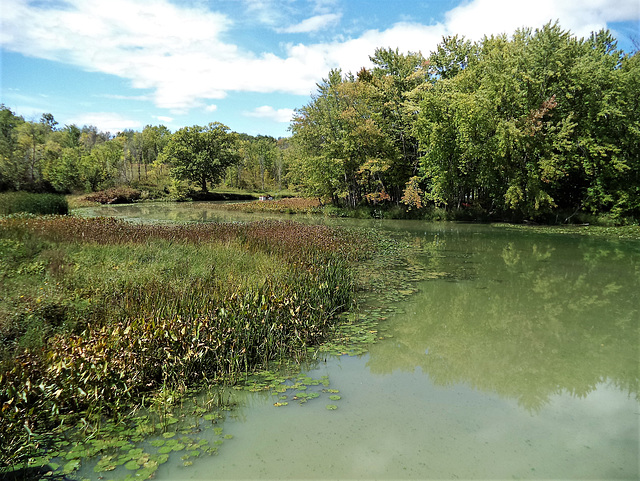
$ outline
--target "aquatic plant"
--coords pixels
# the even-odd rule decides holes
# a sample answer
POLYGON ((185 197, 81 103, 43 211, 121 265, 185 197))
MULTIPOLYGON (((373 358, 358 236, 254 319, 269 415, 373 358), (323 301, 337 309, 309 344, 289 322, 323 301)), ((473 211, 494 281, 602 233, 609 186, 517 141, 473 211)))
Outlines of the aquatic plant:
POLYGON ((121 413, 155 392, 175 392, 177 396, 201 382, 227 383, 281 357, 305 357, 307 347, 318 344, 333 331, 337 314, 351 306, 355 284, 350 264, 368 254, 367 243, 349 232, 288 222, 260 222, 249 224, 137 225, 111 219, 84 219, 73 217, 21 217, 0 219, 0 243, 9 255, 0 266, 0 276, 13 294, 0 302, 0 334, 3 342, 0 366, 0 451, 0 462, 12 464, 31 455, 41 444, 34 435, 49 428, 62 417, 81 418, 97 424, 104 415, 121 413), (255 269, 245 269, 247 254, 260 260, 255 269), (230 260, 218 264, 206 263, 206 258, 230 260), (24 336, 30 332, 40 340, 26 342, 24 336), (164 257, 163 252, 172 252, 171 260, 164 257))
POLYGON ((228 204, 218 207, 228 210, 232 210, 246 212, 267 212, 276 213, 299 214, 314 214, 321 213, 323 207, 318 199, 314 198, 282 198, 284 199, 261 201, 255 201, 247 203, 228 204))

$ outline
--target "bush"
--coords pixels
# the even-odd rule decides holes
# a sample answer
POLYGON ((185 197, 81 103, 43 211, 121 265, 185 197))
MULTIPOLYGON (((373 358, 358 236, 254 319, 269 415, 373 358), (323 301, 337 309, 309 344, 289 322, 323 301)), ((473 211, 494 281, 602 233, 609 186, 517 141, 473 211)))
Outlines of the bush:
POLYGON ((103 204, 116 204, 131 203, 139 199, 142 193, 138 190, 127 187, 118 187, 86 195, 85 200, 96 202, 103 204))
POLYGON ((65 215, 68 214, 69 208, 66 198, 62 195, 54 194, 41 194, 22 192, 0 193, 0 214, 5 215, 24 212, 34 214, 40 214, 44 215, 49 214, 65 215))

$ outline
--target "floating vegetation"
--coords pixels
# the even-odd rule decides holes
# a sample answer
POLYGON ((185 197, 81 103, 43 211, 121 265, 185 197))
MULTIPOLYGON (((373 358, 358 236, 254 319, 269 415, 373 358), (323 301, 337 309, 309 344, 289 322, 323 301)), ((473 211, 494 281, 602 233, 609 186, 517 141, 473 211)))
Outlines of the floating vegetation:
POLYGON ((497 228, 543 234, 572 235, 588 236, 594 238, 617 239, 640 240, 640 226, 636 225, 617 226, 612 227, 593 225, 577 225, 547 226, 535 225, 513 224, 497 223, 492 225, 493 228, 497 228))
POLYGON ((322 207, 317 198, 284 198, 277 200, 257 201, 240 203, 220 204, 213 204, 213 208, 240 211, 250 213, 256 212, 273 213, 302 214, 317 214, 322 212, 322 207))
POLYGON ((327 406, 326 404, 326 409, 329 410, 336 410, 338 408, 337 405, 329 404, 327 406))
MULTIPOLYGON (((93 433, 91 439, 87 440, 84 433, 76 427, 67 427, 58 432, 57 440, 49 439, 49 448, 45 454, 29 460, 28 467, 42 466, 46 472, 45 479, 63 476, 67 479, 84 479, 90 471, 103 476, 109 472, 109 479, 150 479, 161 464, 167 463, 172 456, 191 461, 205 454, 216 455, 220 444, 233 438, 233 434, 224 434, 222 428, 217 428, 213 433, 217 438, 211 447, 210 441, 195 434, 184 435, 185 427, 197 426, 198 433, 213 425, 198 415, 186 417, 171 425, 177 430, 163 433, 156 429, 151 432, 152 436, 145 439, 138 435, 140 425, 157 425, 150 420, 158 414, 150 413, 128 419, 125 423, 106 423, 93 433)), ((216 411, 215 419, 223 419, 222 414, 216 411)))

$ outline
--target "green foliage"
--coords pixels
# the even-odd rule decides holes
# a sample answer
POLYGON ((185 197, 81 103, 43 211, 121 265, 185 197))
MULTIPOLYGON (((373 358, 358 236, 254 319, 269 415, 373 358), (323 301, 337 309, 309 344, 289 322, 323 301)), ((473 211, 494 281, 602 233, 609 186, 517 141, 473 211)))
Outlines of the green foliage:
POLYGON ((283 152, 286 147, 284 139, 279 140, 266 136, 259 136, 253 137, 242 133, 239 142, 239 157, 236 163, 227 169, 225 182, 227 186, 257 192, 265 192, 269 189, 282 190, 287 174, 287 166, 283 152))
POLYGON ((625 56, 615 48, 615 41, 608 32, 602 31, 585 40, 578 40, 555 24, 548 24, 538 30, 517 30, 510 40, 503 36, 487 38, 477 45, 447 38, 430 59, 437 77, 434 87, 421 94, 420 113, 414 128, 425 154, 422 160, 423 180, 431 200, 448 208, 472 205, 515 218, 541 219, 557 209, 568 210, 612 211, 621 216, 638 213, 632 192, 638 192, 638 151, 629 146, 638 144, 637 85, 629 81, 638 77, 638 57, 625 56))
POLYGON ((639 216, 640 180, 638 107, 639 55, 624 55, 609 32, 602 31, 580 40, 551 22, 538 30, 518 29, 511 38, 501 35, 473 43, 459 36, 445 37, 426 61, 418 54, 401 55, 398 51, 378 49, 372 57, 373 70, 363 69, 355 75, 332 70, 308 105, 298 110, 292 124, 290 180, 311 195, 330 197, 335 205, 354 207, 362 203, 406 202, 414 208, 423 209, 423 201, 466 217, 523 219, 569 221, 579 213, 608 213, 619 220, 639 216), (569 212, 560 220, 559 212, 569 212))
POLYGON ((9 192, 7 193, 0 193, 0 214, 5 215, 17 213, 26 213, 48 215, 46 214, 67 215, 69 209, 67 201, 64 196, 56 194, 38 194, 23 192, 9 192))
POLYGON ((229 132, 228 126, 214 122, 205 127, 198 126, 186 127, 177 131, 162 152, 161 160, 170 164, 172 168, 171 173, 176 180, 187 180, 197 183, 203 192, 208 192, 208 183, 216 184, 224 177, 227 167, 238 162, 237 143, 237 134, 229 132))
POLYGON ((410 132, 412 110, 404 108, 405 94, 425 81, 424 59, 418 54, 401 55, 396 51, 379 49, 371 59, 376 67, 371 71, 361 70, 356 77, 352 74, 343 76, 341 71, 333 69, 318 87, 318 92, 308 105, 298 110, 292 124, 292 149, 297 158, 291 162, 300 176, 295 180, 310 194, 331 198, 336 205, 342 204, 353 208, 362 202, 375 203, 389 199, 399 201, 406 183, 417 167, 417 144, 410 132))
POLYGON ((202 381, 231 381, 256 367, 284 356, 303 356, 308 346, 321 342, 333 328, 336 314, 349 307, 355 287, 349 264, 367 254, 366 244, 347 233, 325 227, 279 222, 262 222, 250 224, 202 224, 190 226, 135 225, 111 219, 85 219, 69 217, 6 217, 0 220, 0 278, 4 293, 0 299, 0 403, 3 407, 0 419, 2 463, 13 461, 30 452, 30 433, 48 430, 59 414, 89 416, 120 412, 159 388, 182 391, 202 381))

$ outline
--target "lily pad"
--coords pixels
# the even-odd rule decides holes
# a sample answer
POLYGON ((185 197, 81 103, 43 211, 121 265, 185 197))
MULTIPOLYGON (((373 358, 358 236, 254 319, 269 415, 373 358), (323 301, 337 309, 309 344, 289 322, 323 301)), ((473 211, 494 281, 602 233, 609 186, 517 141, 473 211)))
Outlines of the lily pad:
POLYGON ((136 458, 141 456, 144 452, 144 450, 140 448, 136 448, 129 451, 129 455, 133 458, 136 458))
POLYGON ((80 461, 79 459, 75 459, 70 461, 66 463, 62 469, 62 474, 66 475, 71 473, 78 469, 80 465, 80 461))
POLYGON ((326 405, 326 409, 329 410, 336 410, 338 407, 336 405, 328 404, 330 405, 326 405))
POLYGON ((137 470, 141 467, 140 466, 135 460, 131 460, 124 465, 125 468, 129 470, 137 470))
POLYGON ((341 399, 341 396, 337 395, 332 395, 328 397, 330 398, 329 399, 333 401, 336 401, 341 399))
POLYGON ((96 465, 93 470, 97 473, 115 470, 116 466, 113 462, 113 456, 106 456, 101 458, 96 465))
POLYGON ((156 467, 144 467, 135 472, 136 479, 140 479, 142 480, 149 479, 157 469, 157 465, 156 467))

